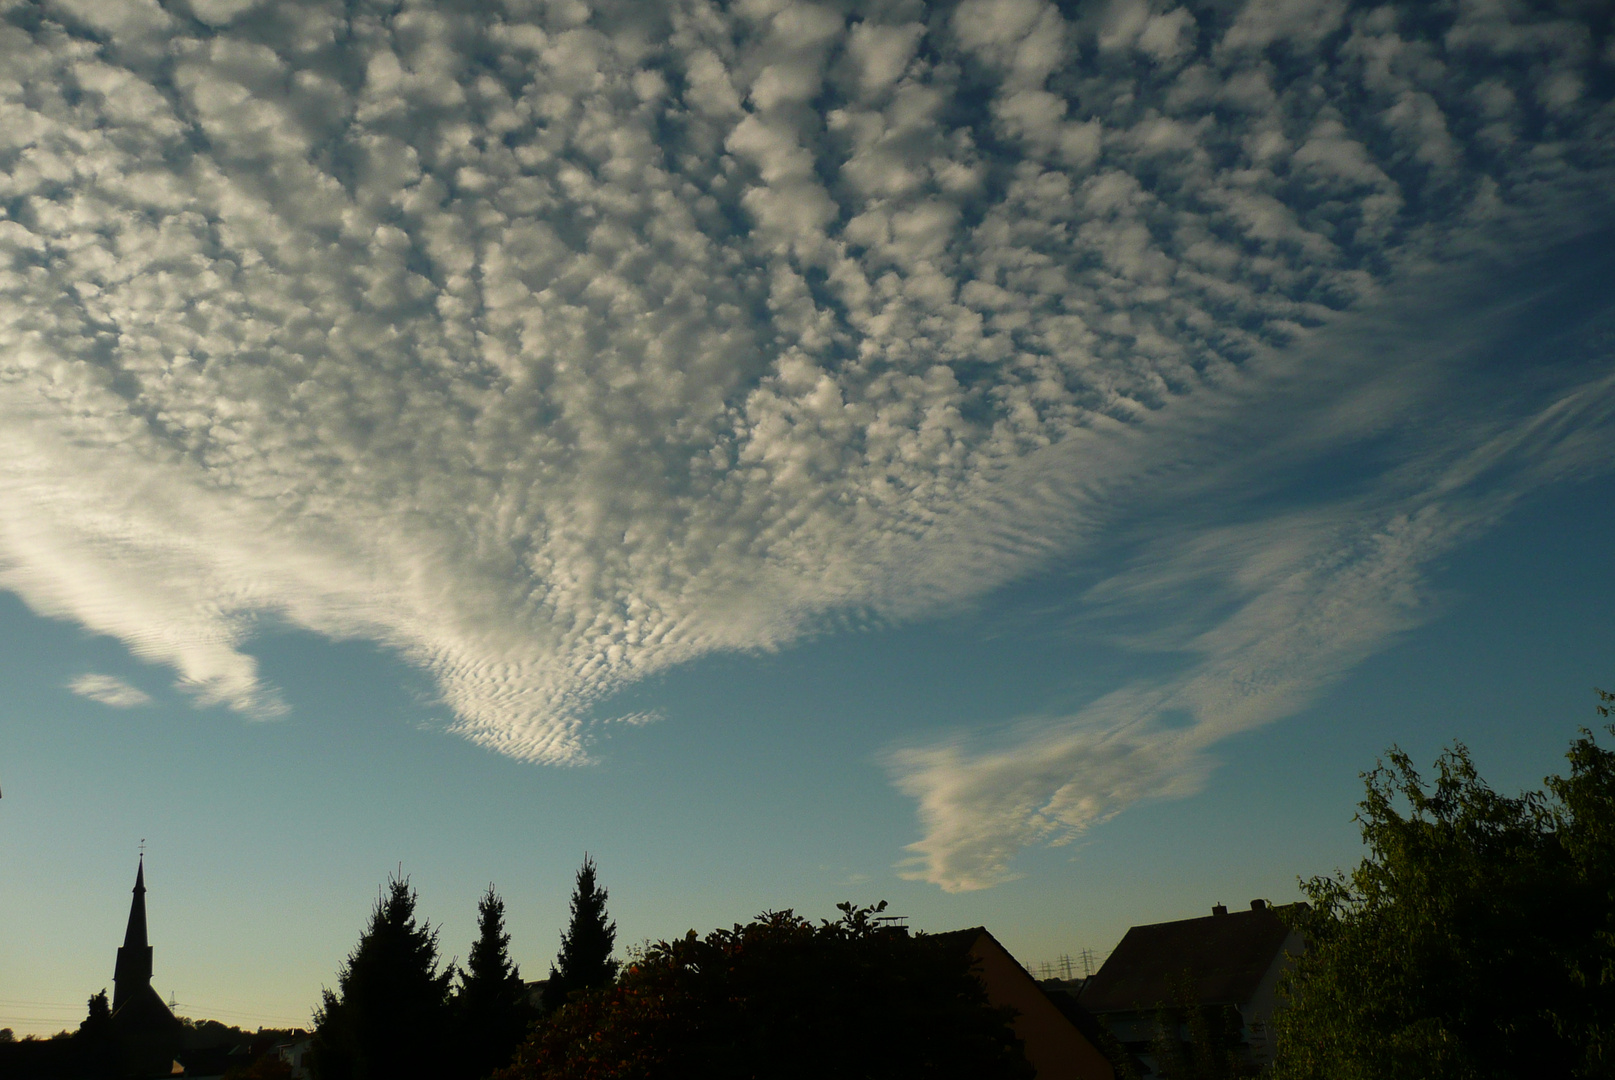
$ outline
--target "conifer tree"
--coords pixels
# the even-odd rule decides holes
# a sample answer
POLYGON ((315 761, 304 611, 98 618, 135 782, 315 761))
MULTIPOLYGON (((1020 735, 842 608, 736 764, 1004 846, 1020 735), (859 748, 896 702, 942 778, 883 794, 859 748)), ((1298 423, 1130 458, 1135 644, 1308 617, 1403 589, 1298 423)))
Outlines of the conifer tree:
POLYGON ((338 991, 324 990, 322 1003, 315 1015, 314 1069, 320 1080, 394 1080, 398 1077, 440 1075, 445 1061, 450 1022, 449 989, 454 967, 439 971, 436 930, 415 920, 416 895, 405 878, 392 878, 376 903, 368 926, 340 970, 338 991))
POLYGON ((509 934, 504 931, 504 904, 491 883, 479 903, 479 938, 471 947, 465 970, 460 973, 460 986, 455 1002, 459 1027, 462 1073, 470 1079, 479 1080, 510 1061, 534 1017, 518 968, 509 955, 509 934))
POLYGON ((613 982, 619 965, 611 958, 616 930, 615 922, 608 922, 606 910, 607 890, 597 885, 595 863, 586 855, 578 872, 571 902, 571 919, 555 964, 551 967, 543 998, 545 1010, 558 1009, 573 991, 599 988, 613 982))

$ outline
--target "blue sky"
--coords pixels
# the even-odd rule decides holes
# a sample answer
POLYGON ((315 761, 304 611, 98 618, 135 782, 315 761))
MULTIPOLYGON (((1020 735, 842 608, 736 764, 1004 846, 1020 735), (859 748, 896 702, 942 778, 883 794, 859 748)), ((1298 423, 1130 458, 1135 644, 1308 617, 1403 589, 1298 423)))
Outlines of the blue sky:
POLYGON ((1500 788, 1540 783, 1609 683, 1615 349, 1615 37, 1599 10, 1482 2, 1369 7, 1332 0, 892 3, 267 5, 240 0, 62 3, 6 7, 0 99, 0 624, 8 700, 0 726, 0 915, 0 1023, 30 1031, 71 1026, 111 974, 139 840, 147 839, 157 986, 191 1014, 255 1023, 302 1021, 355 938, 381 880, 402 865, 452 956, 468 949, 478 893, 497 882, 528 977, 544 974, 582 852, 596 855, 626 943, 725 924, 782 905, 825 916, 839 899, 886 900, 924 929, 986 924, 1026 962, 1112 945, 1128 925, 1296 893, 1295 879, 1351 862, 1357 773, 1394 741, 1424 760, 1461 738, 1500 788))

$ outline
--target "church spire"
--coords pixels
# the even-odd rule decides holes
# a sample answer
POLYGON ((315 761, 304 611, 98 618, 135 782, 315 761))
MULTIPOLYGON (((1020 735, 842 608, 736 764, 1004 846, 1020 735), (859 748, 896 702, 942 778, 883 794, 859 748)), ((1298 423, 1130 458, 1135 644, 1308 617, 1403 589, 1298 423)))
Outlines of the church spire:
POLYGON ((125 1001, 132 999, 139 990, 149 986, 152 973, 152 947, 148 944, 142 855, 139 864, 124 944, 117 952, 114 980, 115 985, 112 1011, 116 1012, 125 1001))

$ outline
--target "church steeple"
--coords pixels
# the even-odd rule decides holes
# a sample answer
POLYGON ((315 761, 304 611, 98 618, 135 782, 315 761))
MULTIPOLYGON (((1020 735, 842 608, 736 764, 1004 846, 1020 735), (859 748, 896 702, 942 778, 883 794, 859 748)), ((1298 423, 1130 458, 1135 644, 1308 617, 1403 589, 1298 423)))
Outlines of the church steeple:
POLYGON ((124 944, 117 952, 114 980, 115 985, 112 1011, 116 1012, 125 1001, 130 1000, 143 988, 149 988, 152 972, 152 948, 148 943, 142 856, 139 864, 124 944))

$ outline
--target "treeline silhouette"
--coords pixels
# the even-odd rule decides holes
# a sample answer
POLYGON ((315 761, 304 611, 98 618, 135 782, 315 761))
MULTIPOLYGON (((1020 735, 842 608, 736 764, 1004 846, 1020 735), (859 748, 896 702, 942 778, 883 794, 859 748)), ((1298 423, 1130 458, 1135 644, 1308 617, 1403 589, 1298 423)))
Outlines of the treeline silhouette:
MULTIPOLYGON (((1097 1032, 1117 1080, 1153 1075, 1169 1080, 1224 1080, 1261 1075, 1280 1080, 1493 1080, 1518 1077, 1615 1077, 1615 755, 1584 728, 1569 748, 1567 773, 1546 778, 1543 790, 1503 796, 1484 783, 1461 743, 1437 759, 1434 781, 1424 780, 1400 748, 1364 777, 1366 794, 1357 814, 1366 855, 1353 871, 1301 882, 1310 902, 1284 909, 1308 944, 1280 983, 1274 1059, 1263 1066, 1246 1053, 1237 1015, 1184 989, 1180 1003, 1160 1002, 1155 1043, 1135 1052, 1097 1032)), ((788 911, 765 912, 750 924, 648 945, 619 970, 611 955, 615 934, 592 861, 578 875, 568 928, 539 1009, 527 1002, 502 929, 502 906, 492 890, 483 898, 481 935, 465 972, 439 971, 435 932, 417 922, 407 880, 393 880, 319 1014, 317 1080, 439 1075, 464 1080, 752 1080, 757 1079, 1030 1077, 1006 1010, 993 1009, 967 955, 944 935, 911 934, 878 918, 883 906, 840 905, 841 918, 815 924, 788 911)), ((1615 718, 1615 695, 1600 691, 1602 718, 1615 718)))
POLYGON ((606 915, 607 891, 597 883, 595 862, 585 855, 571 899, 571 918, 539 1003, 532 1001, 517 965, 510 955, 504 904, 492 883, 479 902, 478 935, 463 969, 439 963, 437 931, 416 917, 417 896, 406 877, 392 877, 383 888, 360 940, 339 969, 337 990, 325 989, 317 1009, 310 1065, 318 1080, 375 1080, 412 1075, 479 1080, 510 1061, 535 1020, 544 1012, 561 1008, 571 993, 611 983, 618 969, 612 957, 616 928, 606 915))
MULTIPOLYGON (((0 1029, 0 1080, 127 1080, 132 1074, 115 1028, 107 993, 103 990, 89 997, 86 1017, 75 1030, 64 1030, 45 1038, 26 1036, 18 1040, 10 1029, 0 1029)), ((250 1032, 215 1020, 180 1018, 180 1057, 188 1075, 217 1075, 223 1080, 291 1080, 293 1070, 273 1051, 277 1045, 292 1043, 307 1034, 302 1029, 261 1027, 250 1032)))
POLYGON ((457 1080, 621 1077, 696 1078, 879 1076, 898 1079, 1022 1080, 1033 1075, 1009 1026, 1011 1012, 991 1007, 968 953, 956 943, 890 925, 878 917, 885 903, 863 908, 844 902, 839 919, 814 923, 789 911, 765 912, 749 924, 649 945, 624 969, 612 956, 616 931, 593 860, 584 858, 571 899, 570 920, 539 1000, 532 1000, 508 949, 503 902, 491 885, 479 904, 479 935, 463 970, 439 962, 437 931, 417 917, 415 893, 406 877, 389 878, 356 945, 317 1010, 310 1066, 317 1080, 378 1080, 417 1075, 457 1080))

